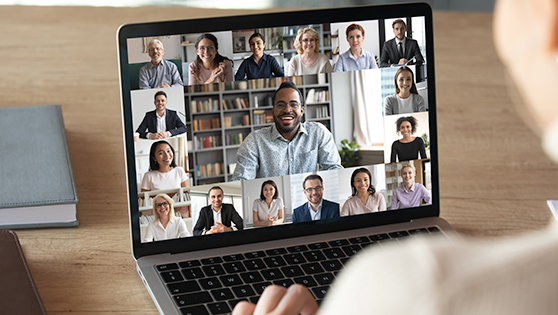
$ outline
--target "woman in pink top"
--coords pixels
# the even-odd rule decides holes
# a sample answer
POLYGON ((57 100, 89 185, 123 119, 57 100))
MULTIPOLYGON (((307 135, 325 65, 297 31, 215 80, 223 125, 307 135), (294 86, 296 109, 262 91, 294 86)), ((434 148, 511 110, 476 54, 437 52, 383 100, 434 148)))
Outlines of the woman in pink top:
POLYGON ((217 83, 233 81, 232 62, 229 58, 223 56, 218 53, 218 44, 217 39, 214 35, 207 33, 203 33, 196 41, 195 46, 197 55, 196 60, 189 65, 189 85, 195 85, 217 83))
POLYGON ((376 192, 374 187, 371 183, 371 174, 369 170, 365 168, 359 168, 354 171, 351 177, 352 197, 347 200, 343 206, 341 212, 341 216, 345 216, 369 213, 383 211, 387 210, 385 199, 383 195, 376 192))

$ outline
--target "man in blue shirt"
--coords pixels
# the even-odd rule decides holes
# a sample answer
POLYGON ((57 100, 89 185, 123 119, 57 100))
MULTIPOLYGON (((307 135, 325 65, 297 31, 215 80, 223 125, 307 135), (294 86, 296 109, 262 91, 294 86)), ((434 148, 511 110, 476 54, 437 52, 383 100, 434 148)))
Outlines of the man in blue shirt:
POLYGON ((162 42, 156 39, 154 39, 149 42, 149 55, 152 60, 140 69, 139 75, 140 89, 161 88, 180 86, 184 84, 183 83, 179 73, 177 67, 174 63, 167 61, 163 59, 164 49, 162 42))
POLYGON ((265 43, 264 37, 259 33, 253 33, 249 39, 250 49, 253 54, 242 62, 235 76, 235 80, 238 81, 248 79, 270 78, 275 77, 283 77, 284 73, 275 58, 269 55, 264 53, 265 43))
POLYGON ((340 204, 323 199, 323 190, 324 192, 323 181, 320 175, 313 174, 306 177, 303 182, 303 191, 309 201, 293 210, 293 223, 308 221, 313 221, 330 218, 340 217, 339 206, 340 204))
POLYGON ((247 180, 259 177, 270 177, 318 171, 318 164, 324 170, 342 168, 340 157, 331 132, 322 124, 317 122, 300 122, 305 109, 302 94, 292 82, 283 82, 273 97, 273 116, 275 125, 257 130, 248 135, 237 151, 237 163, 232 180, 247 180))

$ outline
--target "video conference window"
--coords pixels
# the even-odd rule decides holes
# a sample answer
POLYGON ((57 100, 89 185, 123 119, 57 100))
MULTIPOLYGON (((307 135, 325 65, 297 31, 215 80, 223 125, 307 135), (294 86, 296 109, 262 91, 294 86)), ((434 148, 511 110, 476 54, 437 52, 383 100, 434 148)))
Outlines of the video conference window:
POLYGON ((399 19, 362 21, 190 34, 128 39, 129 61, 136 170, 142 241, 147 242, 319 220, 335 220, 342 217, 414 207, 431 203, 429 157, 429 131, 424 17, 403 17, 399 19), (352 156, 351 148, 359 147, 358 158, 352 156))

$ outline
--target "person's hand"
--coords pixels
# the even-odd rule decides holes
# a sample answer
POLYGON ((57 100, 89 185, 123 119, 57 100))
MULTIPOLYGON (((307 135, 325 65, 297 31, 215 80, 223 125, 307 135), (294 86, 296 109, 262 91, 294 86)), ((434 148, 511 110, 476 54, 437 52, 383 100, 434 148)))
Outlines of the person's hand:
POLYGON ((164 132, 152 133, 149 136, 149 138, 154 140, 159 139, 163 139, 167 137, 167 133, 165 130, 164 132))
POLYGON ((217 82, 222 82, 222 81, 219 77, 224 71, 224 63, 222 62, 220 63, 219 63, 217 67, 213 69, 209 78, 205 83, 205 84, 209 84, 217 82))
POLYGON ((400 59, 398 64, 404 64, 408 62, 408 59, 402 58, 400 59))
POLYGON ((170 85, 166 83, 164 83, 160 85, 154 88, 166 88, 170 87, 170 85))
POLYGON ((266 314, 273 315, 311 315, 316 314, 318 310, 318 306, 313 296, 305 286, 298 284, 294 284, 287 289, 282 286, 272 285, 267 287, 259 299, 257 305, 244 301, 238 303, 233 310, 232 315, 262 315, 266 314))
POLYGON ((211 234, 227 232, 232 231, 232 229, 226 226, 221 223, 217 222, 216 224, 211 227, 211 229, 205 234, 211 234))

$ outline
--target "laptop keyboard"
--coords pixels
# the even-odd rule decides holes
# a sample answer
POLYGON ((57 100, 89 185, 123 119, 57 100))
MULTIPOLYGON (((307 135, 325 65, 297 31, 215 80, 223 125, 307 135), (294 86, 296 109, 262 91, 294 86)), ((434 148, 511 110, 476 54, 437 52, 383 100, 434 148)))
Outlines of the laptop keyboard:
POLYGON ((288 287, 296 282, 309 288, 319 303, 323 300, 331 284, 338 273, 352 256, 362 250, 367 250, 390 243, 398 243, 419 236, 430 235, 441 231, 436 226, 411 230, 405 230, 384 234, 380 234, 281 248, 200 259, 160 265, 156 266, 172 297, 183 315, 229 314, 238 302, 245 300, 255 303, 266 287, 272 284, 288 287))

